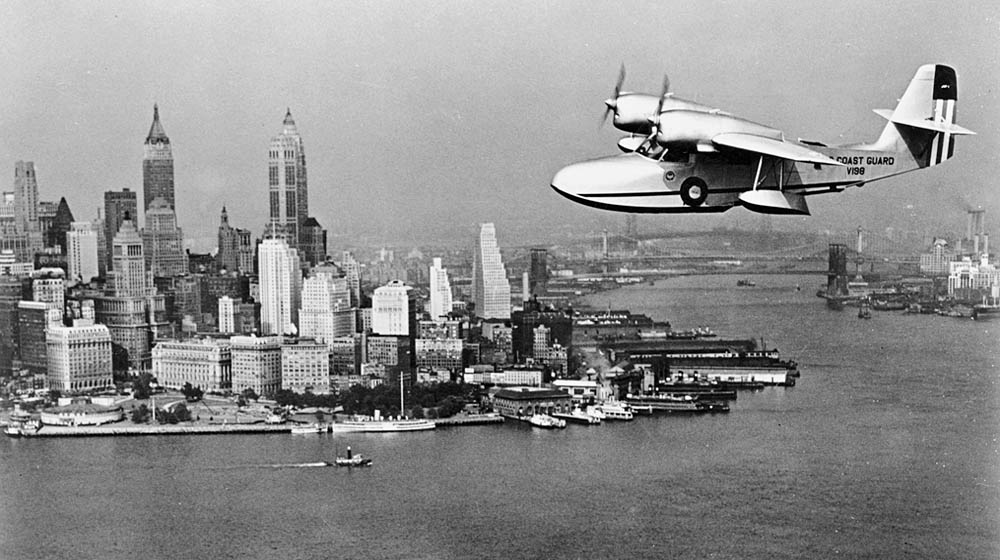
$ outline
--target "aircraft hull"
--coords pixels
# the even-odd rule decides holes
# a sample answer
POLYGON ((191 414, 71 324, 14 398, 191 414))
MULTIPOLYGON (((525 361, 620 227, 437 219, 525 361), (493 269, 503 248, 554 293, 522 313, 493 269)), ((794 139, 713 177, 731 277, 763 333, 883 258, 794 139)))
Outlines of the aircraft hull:
POLYGON ((735 206, 744 206, 755 212, 779 214, 809 214, 804 195, 836 191, 917 169, 921 166, 907 154, 856 149, 809 147, 845 165, 835 166, 796 162, 739 151, 689 154, 685 161, 658 161, 637 153, 632 153, 596 159, 567 166, 558 172, 551 182, 551 187, 564 197, 580 204, 605 210, 635 213, 699 213, 724 212, 735 206), (759 190, 780 190, 784 196, 740 196, 756 189, 759 190))

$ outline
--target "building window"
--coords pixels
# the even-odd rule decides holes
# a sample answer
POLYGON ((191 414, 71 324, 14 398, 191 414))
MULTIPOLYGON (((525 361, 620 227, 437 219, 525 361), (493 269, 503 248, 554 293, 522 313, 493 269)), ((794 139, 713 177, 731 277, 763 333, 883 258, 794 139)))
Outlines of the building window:
POLYGON ((296 182, 295 175, 295 169, 294 165, 286 165, 285 170, 285 185, 296 185, 295 180, 296 182))
POLYGON ((269 168, 269 183, 271 186, 275 186, 279 185, 279 170, 277 165, 270 165, 269 168))
POLYGON ((276 191, 270 191, 270 218, 280 218, 279 201, 279 193, 276 191))
POLYGON ((286 217, 293 218, 297 216, 296 198, 296 194, 294 191, 286 193, 287 206, 286 207, 286 217))

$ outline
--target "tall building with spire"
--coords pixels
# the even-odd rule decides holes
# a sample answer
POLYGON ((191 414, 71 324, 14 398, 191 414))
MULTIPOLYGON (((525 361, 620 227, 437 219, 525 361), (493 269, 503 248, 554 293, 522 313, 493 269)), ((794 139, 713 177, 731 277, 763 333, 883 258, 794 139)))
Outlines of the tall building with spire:
POLYGON ((170 141, 164 131, 159 119, 158 108, 154 103, 153 122, 144 144, 143 173, 143 183, 145 226, 142 232, 148 269, 154 276, 163 277, 185 274, 188 268, 187 257, 183 247, 183 233, 177 226, 174 184, 174 168, 170 141))
POLYGON ((239 244, 239 240, 236 231, 229 223, 227 210, 224 205, 221 212, 217 238, 218 244, 216 258, 217 265, 220 270, 235 271, 239 269, 239 256, 238 252, 239 244))
POLYGON ((300 242, 300 231, 308 216, 308 198, 306 164, 303 142, 289 109, 284 117, 282 133, 271 139, 269 151, 269 218, 268 231, 270 235, 280 235, 285 238, 290 247, 298 249, 300 242))
POLYGON ((154 103, 154 110, 153 121, 144 144, 143 175, 144 212, 148 211, 153 201, 157 198, 163 198, 171 209, 175 209, 174 174, 173 157, 169 139, 165 133, 159 119, 158 106, 154 103))
POLYGON ((497 242, 495 228, 493 223, 481 224, 480 232, 474 247, 472 290, 472 298, 475 305, 475 312, 478 317, 489 319, 509 319, 511 315, 511 296, 510 286, 497 242))

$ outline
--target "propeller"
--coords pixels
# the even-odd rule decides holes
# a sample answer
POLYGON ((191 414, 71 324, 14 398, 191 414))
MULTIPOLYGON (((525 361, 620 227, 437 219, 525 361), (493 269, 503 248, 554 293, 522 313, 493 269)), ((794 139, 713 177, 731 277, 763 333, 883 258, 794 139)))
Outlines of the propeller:
POLYGON ((665 74, 664 77, 662 90, 657 106, 656 112, 648 118, 648 120, 652 126, 650 133, 646 141, 651 147, 658 134, 659 130, 660 116, 663 111, 664 100, 671 95, 669 92, 670 81, 669 80, 669 76, 665 74))
POLYGON ((604 101, 606 107, 601 120, 601 126, 603 126, 607 119, 609 113, 614 112, 617 108, 617 103, 626 74, 624 62, 622 63, 617 81, 614 88, 612 97, 604 101))

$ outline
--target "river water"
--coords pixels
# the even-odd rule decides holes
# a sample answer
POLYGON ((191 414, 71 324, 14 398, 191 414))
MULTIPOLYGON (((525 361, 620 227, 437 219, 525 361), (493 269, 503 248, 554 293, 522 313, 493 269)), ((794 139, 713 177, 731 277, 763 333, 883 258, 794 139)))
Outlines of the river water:
POLYGON ((758 276, 755 288, 737 288, 733 277, 680 277, 590 296, 592 306, 632 309, 683 328, 706 325, 725 336, 761 337, 801 364, 798 386, 741 394, 729 414, 639 418, 632 422, 543 432, 518 424, 456 428, 409 434, 190 436, 0 440, 0 558, 446 558, 884 558, 1000 558, 1000 336, 1000 323, 877 312, 866 322, 851 311, 830 311, 814 295, 820 277, 758 276), (370 470, 278 466, 329 460, 348 446, 375 459, 370 470))

